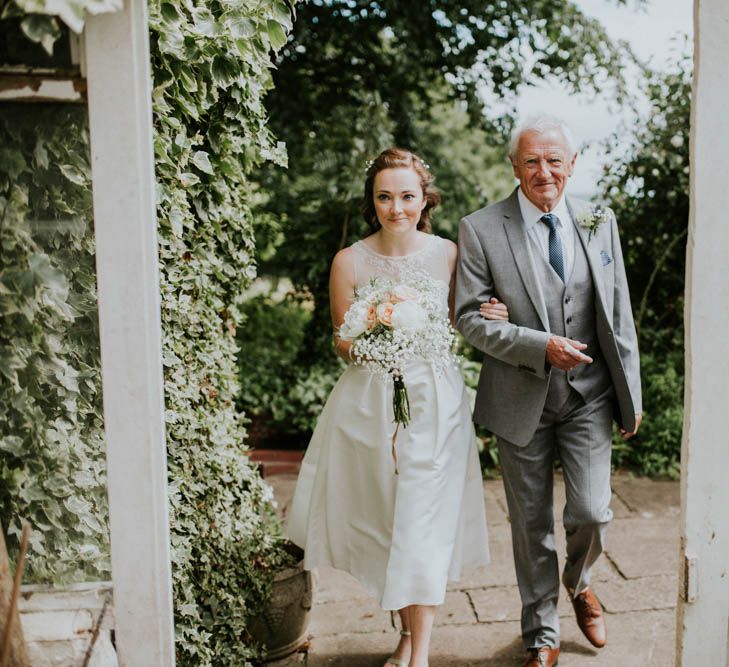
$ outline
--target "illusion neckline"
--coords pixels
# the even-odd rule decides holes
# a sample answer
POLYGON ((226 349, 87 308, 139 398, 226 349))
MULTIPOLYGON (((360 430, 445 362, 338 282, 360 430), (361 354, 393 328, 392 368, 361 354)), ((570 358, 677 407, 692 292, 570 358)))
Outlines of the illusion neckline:
POLYGON ((420 255, 432 245, 437 237, 433 234, 428 234, 428 238, 426 239, 421 247, 414 251, 404 255, 386 255, 378 252, 372 248, 362 240, 358 241, 365 249, 368 252, 378 257, 388 260, 398 260, 411 258, 420 255))

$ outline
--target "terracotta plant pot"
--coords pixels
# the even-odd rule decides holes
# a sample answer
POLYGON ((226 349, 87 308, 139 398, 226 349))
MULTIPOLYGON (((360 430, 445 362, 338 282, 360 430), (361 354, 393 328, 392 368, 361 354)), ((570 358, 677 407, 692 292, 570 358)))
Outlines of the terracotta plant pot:
POLYGON ((263 658, 268 661, 284 657, 296 651, 306 640, 313 595, 313 581, 311 573, 303 570, 303 550, 289 542, 284 548, 298 560, 296 565, 282 570, 275 574, 271 598, 262 612, 250 625, 249 630, 253 638, 267 648, 263 658))

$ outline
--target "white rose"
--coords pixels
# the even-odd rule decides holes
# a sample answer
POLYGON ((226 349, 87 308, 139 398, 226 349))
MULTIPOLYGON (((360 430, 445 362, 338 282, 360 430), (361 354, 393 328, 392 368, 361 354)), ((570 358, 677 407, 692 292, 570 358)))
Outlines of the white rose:
POLYGON ((425 327, 428 322, 428 318, 427 313, 424 308, 414 301, 405 301, 394 304, 392 315, 392 324, 393 328, 402 329, 420 329, 425 327))
POLYGON ((362 334, 368 329, 368 324, 367 320, 368 308, 366 304, 359 302, 352 304, 345 314, 343 323, 339 331, 339 337, 343 340, 354 340, 362 334))

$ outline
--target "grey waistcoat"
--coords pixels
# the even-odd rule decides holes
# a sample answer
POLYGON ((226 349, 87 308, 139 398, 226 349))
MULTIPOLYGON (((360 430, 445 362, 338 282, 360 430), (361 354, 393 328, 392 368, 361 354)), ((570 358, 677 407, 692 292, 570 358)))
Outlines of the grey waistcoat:
POLYGON ((551 369, 547 400, 556 408, 555 402, 561 405, 567 398, 572 387, 587 402, 595 398, 606 389, 610 382, 609 372, 603 358, 597 338, 594 284, 582 244, 577 239, 575 230, 574 247, 574 261, 572 271, 565 285, 549 264, 541 252, 535 252, 533 247, 534 262, 545 300, 551 333, 582 342, 589 346, 583 352, 594 359, 593 364, 581 364, 567 373, 556 368, 551 369))

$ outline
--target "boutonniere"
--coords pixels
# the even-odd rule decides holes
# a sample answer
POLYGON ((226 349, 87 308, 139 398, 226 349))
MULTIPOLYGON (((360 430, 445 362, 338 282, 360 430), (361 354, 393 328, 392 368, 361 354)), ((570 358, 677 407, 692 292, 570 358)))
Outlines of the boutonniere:
POLYGON ((601 224, 609 220, 609 209, 599 206, 587 206, 577 214, 577 221, 580 226, 588 230, 588 243, 601 224))

